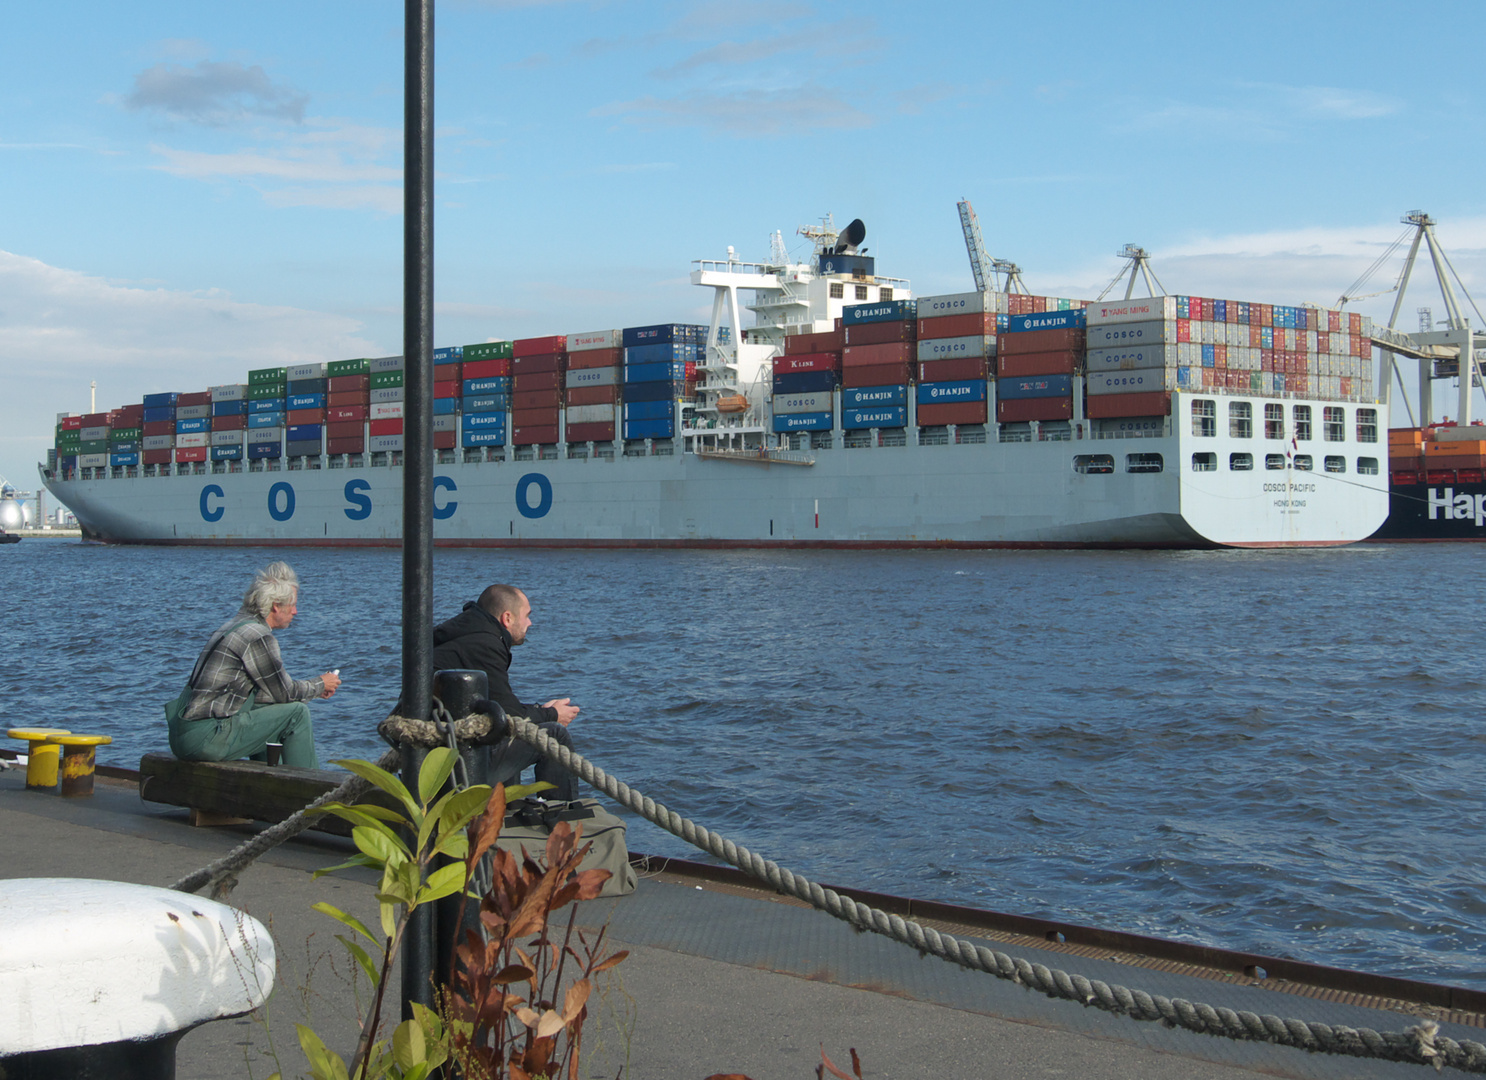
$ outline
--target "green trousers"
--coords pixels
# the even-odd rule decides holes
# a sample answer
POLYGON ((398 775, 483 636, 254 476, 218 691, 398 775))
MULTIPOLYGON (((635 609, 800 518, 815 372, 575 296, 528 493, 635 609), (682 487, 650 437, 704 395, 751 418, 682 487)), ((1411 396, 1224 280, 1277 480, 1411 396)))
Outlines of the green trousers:
POLYGON ((318 769, 310 710, 306 703, 258 704, 250 701, 231 717, 189 721, 178 719, 167 711, 170 750, 181 760, 218 761, 250 757, 256 760, 266 760, 266 746, 269 742, 282 743, 284 765, 318 769))

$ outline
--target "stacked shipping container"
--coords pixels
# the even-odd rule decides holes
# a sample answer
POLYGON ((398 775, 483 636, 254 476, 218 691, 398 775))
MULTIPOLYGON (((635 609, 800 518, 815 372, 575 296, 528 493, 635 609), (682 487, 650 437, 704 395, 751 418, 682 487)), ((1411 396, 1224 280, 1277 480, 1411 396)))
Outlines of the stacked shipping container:
MULTIPOLYGON (((463 360, 461 389, 463 414, 459 417, 449 414, 450 424, 458 419, 460 426, 459 444, 466 449, 503 447, 507 442, 512 383, 511 368, 514 345, 510 340, 467 345, 460 350, 463 360)), ((439 417, 435 416, 436 440, 445 433, 437 430, 439 417)))
POLYGON ((773 430, 777 433, 796 431, 827 431, 834 427, 834 395, 840 384, 845 333, 840 324, 835 329, 825 332, 792 335, 785 339, 785 354, 772 360, 772 396, 773 430))
POLYGON ((674 438, 677 425, 677 401, 687 394, 706 340, 707 327, 689 324, 661 324, 643 327, 624 328, 621 337, 623 348, 622 437, 626 440, 674 438))
POLYGON ((1009 316, 1006 333, 998 340, 997 365, 997 420, 1002 423, 1069 420, 1073 415, 1073 375, 1082 372, 1085 347, 1084 309, 1071 306, 1063 309, 1009 316))
POLYGON ((614 439, 624 372, 623 330, 613 329, 567 335, 568 361, 564 380, 565 404, 565 438, 567 442, 610 442, 614 439))
POLYGON ((559 425, 567 357, 567 340, 563 335, 513 341, 510 366, 511 443, 518 446, 556 444, 559 440, 559 425))
POLYGON ((844 345, 842 353, 842 427, 846 430, 869 428, 901 428, 907 425, 907 397, 917 346, 917 308, 914 300, 892 300, 869 304, 847 306, 843 310, 844 345))

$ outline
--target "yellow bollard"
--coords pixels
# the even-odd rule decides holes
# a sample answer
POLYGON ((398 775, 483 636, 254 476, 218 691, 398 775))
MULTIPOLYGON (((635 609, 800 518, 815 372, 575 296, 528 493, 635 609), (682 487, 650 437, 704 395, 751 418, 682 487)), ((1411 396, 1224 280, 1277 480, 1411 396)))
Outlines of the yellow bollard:
POLYGON ((72 734, 69 729, 40 728, 11 728, 7 733, 10 738, 26 740, 28 744, 28 760, 26 778, 27 790, 55 791, 58 785, 59 765, 61 749, 59 745, 48 741, 53 736, 72 734))
POLYGON ((62 747, 62 764, 61 795, 65 797, 90 796, 94 789, 95 763, 96 746, 110 744, 112 740, 108 735, 79 735, 70 733, 50 736, 49 741, 62 747))

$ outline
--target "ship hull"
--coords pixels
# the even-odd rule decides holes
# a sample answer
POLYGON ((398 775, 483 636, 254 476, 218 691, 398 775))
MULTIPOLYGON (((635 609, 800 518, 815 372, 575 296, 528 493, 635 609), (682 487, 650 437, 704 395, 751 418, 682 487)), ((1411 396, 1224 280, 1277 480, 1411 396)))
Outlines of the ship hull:
POLYGON ((1486 482, 1443 484, 1414 483, 1390 485, 1390 512, 1382 527, 1369 539, 1393 542, 1465 542, 1486 540, 1486 482))

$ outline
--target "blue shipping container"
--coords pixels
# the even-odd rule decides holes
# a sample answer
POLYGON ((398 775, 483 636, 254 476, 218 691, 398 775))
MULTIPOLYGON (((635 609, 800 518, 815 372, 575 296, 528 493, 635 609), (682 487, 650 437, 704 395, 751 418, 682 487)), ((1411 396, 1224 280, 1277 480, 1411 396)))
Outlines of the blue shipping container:
POLYGON ((325 393, 307 393, 305 394, 291 394, 287 400, 287 406, 289 410, 306 409, 317 409, 325 407, 325 393))
POLYGON ((640 421, 664 419, 672 419, 674 415, 674 406, 670 400, 627 402, 623 405, 623 421, 640 421))
POLYGON ((247 449, 247 455, 249 459, 279 458, 282 454, 282 443, 249 443, 247 449))
POLYGON ((109 444, 109 451, 115 453, 120 453, 137 452, 141 448, 138 440, 112 440, 109 444))
POLYGON ((142 403, 145 408, 174 407, 179 395, 174 392, 146 394, 142 399, 142 403))
POLYGON ((918 385, 917 400, 918 404, 957 402, 981 402, 986 400, 987 383, 984 379, 923 383, 918 385))
POLYGON ((622 329, 622 345, 627 349, 632 347, 680 342, 705 342, 708 327, 692 324, 659 324, 650 326, 626 328, 622 329))
POLYGON ((891 427, 906 427, 907 411, 905 406, 842 409, 842 428, 848 430, 864 428, 891 427))
POLYGON ((1006 332, 1013 333, 1052 329, 1073 328, 1083 328, 1086 324, 1086 313, 1083 308, 1008 316, 1006 332))
POLYGON ((143 411, 143 422, 148 423, 171 421, 175 420, 175 406, 168 406, 146 407, 143 411))
POLYGON ((435 398, 433 402, 433 414, 437 416, 459 414, 461 402, 459 398, 435 398))
POLYGON ((842 408, 860 408, 872 406, 904 406, 907 402, 907 385, 886 385, 877 387, 847 388, 842 390, 842 408))
POLYGON ((832 430, 833 418, 830 412, 819 413, 775 414, 773 421, 773 429, 776 433, 792 431, 832 430))
POLYGON ((210 459, 214 461, 225 460, 240 460, 243 455, 243 447, 240 443, 236 445, 216 446, 211 447, 210 459))
POLYGON ((685 376, 685 362, 663 362, 659 363, 633 364, 624 366, 624 380, 626 384, 642 382, 683 381, 685 376))
POLYGON ((300 442, 314 440, 319 440, 323 438, 323 424, 307 424, 305 425, 292 425, 287 428, 286 434, 288 442, 300 442))
POLYGON ((1058 397, 1070 397, 1072 392, 1072 377, 1066 374, 1017 377, 1000 377, 997 383, 997 398, 1009 400, 1058 397))
POLYGON ((1201 352, 1201 362, 1203 367, 1215 367, 1216 357, 1215 346, 1211 344, 1204 344, 1200 346, 1201 352))
POLYGON ((684 391, 684 383, 669 380, 657 382, 643 382, 630 384, 624 387, 623 400, 629 402, 669 401, 680 396, 684 391))
POLYGON ((497 428, 483 428, 475 430, 464 430, 461 434, 461 445, 466 448, 489 446, 505 446, 506 432, 504 426, 497 428))
POLYGON ((504 429, 506 422, 506 414, 503 410, 485 413, 469 414, 464 414, 462 426, 464 430, 473 430, 488 429, 498 427, 504 429))
POLYGON ((247 403, 249 415, 266 412, 282 412, 286 406, 286 398, 272 398, 252 400, 247 403))
POLYGON ((1216 298, 1213 302, 1213 321, 1220 322, 1227 322, 1227 301, 1216 298))
POLYGON ((225 416, 244 415, 246 411, 246 400, 232 400, 228 401, 212 402, 212 416, 225 416))
POLYGON ((866 304, 851 305, 843 308, 843 324, 849 326, 861 323, 901 321, 916 319, 916 300, 893 300, 866 304))
POLYGON ((510 377, 506 376, 469 379, 464 380, 462 386, 462 392, 465 397, 480 395, 497 394, 505 394, 510 392, 510 377))
POLYGON ((285 420, 285 414, 282 410, 275 412, 262 412, 249 415, 247 419, 247 425, 249 430, 261 428, 268 428, 281 426, 285 420))
POLYGON ((210 419, 191 419, 179 420, 174 423, 178 434, 204 432, 210 430, 210 419))
POLYGON ((128 452, 116 452, 110 454, 110 465, 114 467, 129 466, 135 466, 139 464, 139 453, 136 451, 128 452))
POLYGON ((435 348, 433 354, 433 360, 435 365, 454 363, 462 360, 463 346, 435 348))
POLYGON ((835 389, 839 383, 839 374, 833 371, 825 370, 775 374, 773 378, 773 393, 778 394, 809 393, 835 389))
POLYGON ((704 347, 701 343, 677 342, 629 347, 624 350, 624 361, 625 365, 656 363, 668 363, 700 360, 704 347))
POLYGON ((287 382, 286 390, 288 395, 322 394, 327 391, 327 378, 310 378, 309 379, 291 380, 287 382))
POLYGON ((675 419, 652 419, 654 420, 627 421, 622 424, 622 435, 623 439, 669 438, 674 436, 675 428, 675 419))
POLYGON ((466 396, 463 400, 463 409, 466 414, 475 413, 504 412, 509 408, 509 398, 507 394, 501 393, 484 396, 466 396))

